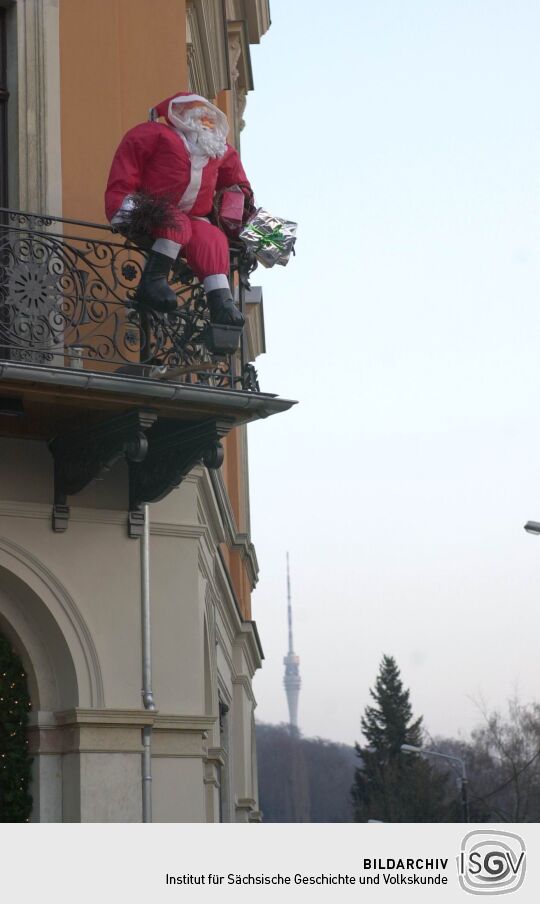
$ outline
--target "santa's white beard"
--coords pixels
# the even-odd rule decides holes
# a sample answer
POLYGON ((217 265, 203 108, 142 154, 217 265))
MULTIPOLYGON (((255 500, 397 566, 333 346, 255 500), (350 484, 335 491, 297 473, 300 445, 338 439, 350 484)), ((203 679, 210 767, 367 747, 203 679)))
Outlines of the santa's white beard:
POLYGON ((216 158, 222 157, 226 150, 226 139, 216 121, 214 128, 209 128, 201 123, 201 118, 215 117, 205 109, 191 109, 182 114, 177 113, 174 117, 175 127, 185 136, 191 154, 216 158))

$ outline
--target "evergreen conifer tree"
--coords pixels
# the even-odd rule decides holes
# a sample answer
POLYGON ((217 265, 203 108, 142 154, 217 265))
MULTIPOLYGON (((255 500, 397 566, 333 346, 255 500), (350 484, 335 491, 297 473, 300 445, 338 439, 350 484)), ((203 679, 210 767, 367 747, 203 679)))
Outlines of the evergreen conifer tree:
POLYGON ((28 751, 28 740, 26 734, 30 704, 25 673, 20 659, 13 649, 7 638, 0 634, 0 822, 23 822, 28 820, 32 805, 32 799, 28 790, 30 782, 32 760, 28 751))
POLYGON ((374 688, 369 691, 375 704, 366 707, 361 726, 366 742, 365 746, 356 745, 356 751, 361 763, 356 769, 352 792, 355 821, 364 822, 371 819, 386 822, 429 822, 450 821, 446 795, 447 776, 434 771, 424 759, 417 755, 404 754, 400 749, 403 744, 422 746, 422 717, 414 719, 408 690, 404 688, 396 662, 393 657, 384 655, 374 688))

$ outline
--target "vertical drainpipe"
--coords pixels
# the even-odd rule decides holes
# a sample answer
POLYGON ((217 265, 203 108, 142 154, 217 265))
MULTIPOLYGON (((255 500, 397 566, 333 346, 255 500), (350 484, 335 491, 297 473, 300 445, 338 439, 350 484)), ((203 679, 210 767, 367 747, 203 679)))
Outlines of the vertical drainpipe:
MULTIPOLYGON (((143 533, 140 540, 141 578, 141 624, 142 646, 142 696, 144 709, 151 711, 157 710, 153 699, 152 684, 151 638, 150 613, 150 569, 149 565, 150 547, 149 506, 144 505, 144 524, 143 533)), ((142 821, 148 823, 152 822, 152 785, 151 748, 152 726, 144 726, 142 732, 143 751, 142 756, 142 821)))

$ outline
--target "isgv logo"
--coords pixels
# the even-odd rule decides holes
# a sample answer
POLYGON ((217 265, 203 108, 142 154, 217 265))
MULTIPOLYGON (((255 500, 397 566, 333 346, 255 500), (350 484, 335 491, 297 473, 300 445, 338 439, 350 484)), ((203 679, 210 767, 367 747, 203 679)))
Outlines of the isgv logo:
POLYGON ((459 881, 463 890, 472 894, 489 895, 509 893, 519 888, 524 881, 526 866, 526 851, 523 839, 514 833, 490 830, 479 830, 468 833, 463 840, 458 860, 459 881))

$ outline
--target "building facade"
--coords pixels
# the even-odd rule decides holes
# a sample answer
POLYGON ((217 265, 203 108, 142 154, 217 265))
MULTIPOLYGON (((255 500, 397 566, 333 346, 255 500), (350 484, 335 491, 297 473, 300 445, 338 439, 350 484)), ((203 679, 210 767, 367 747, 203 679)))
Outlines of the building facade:
MULTIPOLYGON (((103 191, 112 155, 123 133, 146 118, 148 109, 176 91, 189 90, 212 99, 229 117, 232 141, 239 144, 247 93, 252 89, 249 49, 270 26, 267 0, 0 0, 0 122, 2 207, 33 215, 3 213, 0 261, 0 629, 24 663, 32 703, 29 736, 33 760, 32 822, 86 821, 246 822, 259 820, 252 680, 263 656, 249 601, 259 570, 250 534, 246 426, 250 420, 287 410, 291 403, 260 392, 248 365, 264 350, 262 306, 256 292, 242 294, 247 319, 240 360, 252 382, 239 378, 238 355, 227 368, 207 354, 196 367, 137 367, 134 363, 143 331, 126 318, 123 304, 138 264, 122 262, 118 238, 91 225, 103 223, 103 191), (123 367, 106 349, 118 347, 120 334, 127 350, 123 367), (116 325, 92 346, 98 320, 116 325), (77 343, 69 340, 76 320, 77 343), (117 304, 112 316, 112 285, 117 304)), ((170 331, 160 346, 164 355, 178 338, 170 331)), ((155 347, 159 329, 148 327, 155 347)))

